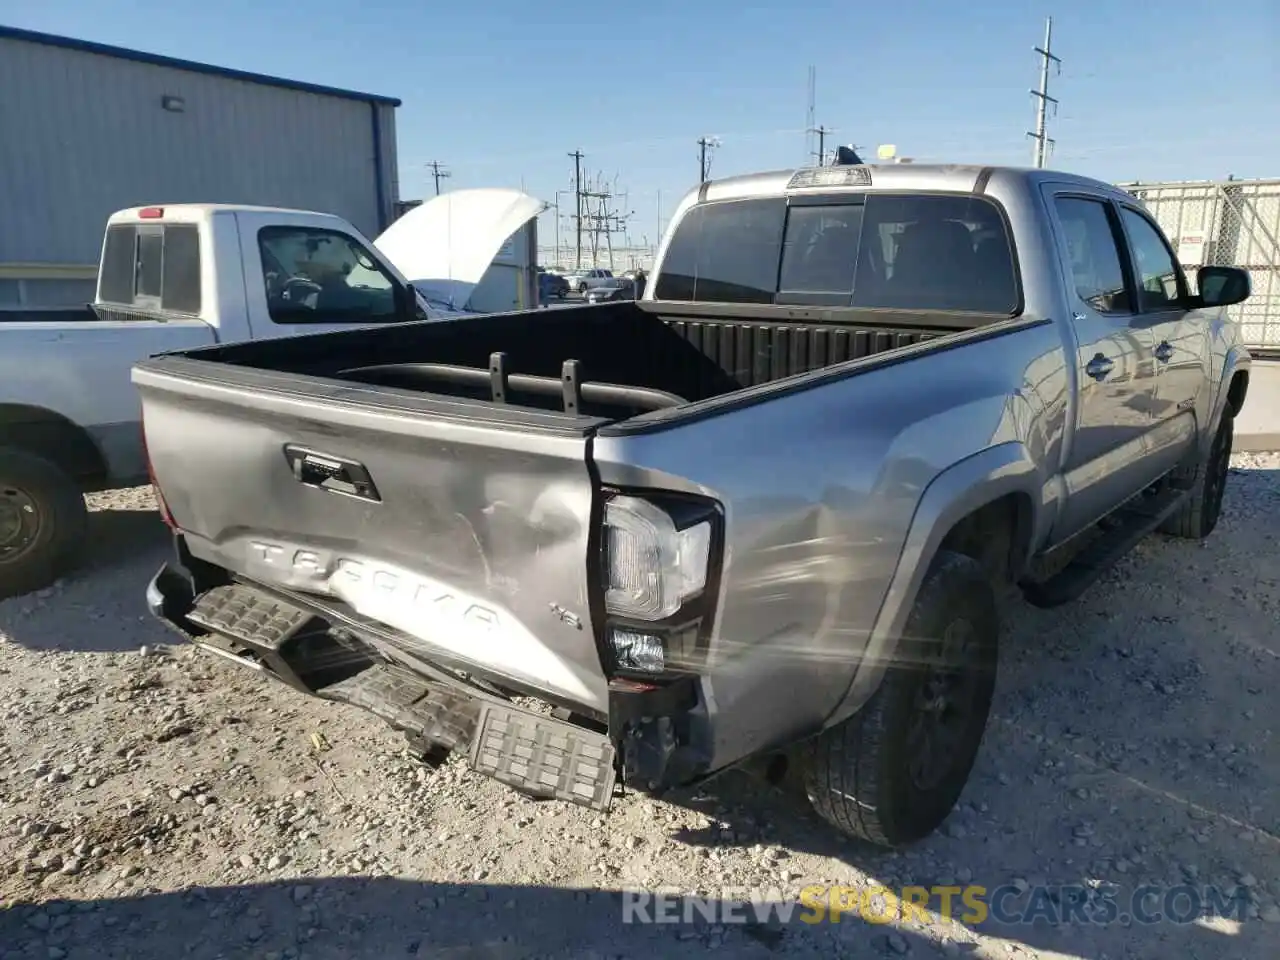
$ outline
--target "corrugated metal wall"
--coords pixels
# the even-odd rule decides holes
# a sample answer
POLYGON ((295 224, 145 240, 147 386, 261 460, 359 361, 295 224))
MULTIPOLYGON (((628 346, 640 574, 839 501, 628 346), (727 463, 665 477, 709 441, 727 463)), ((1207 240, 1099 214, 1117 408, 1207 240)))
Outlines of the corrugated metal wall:
POLYGON ((1262 353, 1280 352, 1280 179, 1145 183, 1124 183, 1119 185, 1141 199, 1175 247, 1178 256, 1193 283, 1196 267, 1203 265, 1241 266, 1251 273, 1253 294, 1246 302, 1229 309, 1229 315, 1239 323, 1245 344, 1262 353))
POLYGON ((0 263, 96 264, 106 217, 119 208, 154 202, 225 202, 308 208, 341 215, 370 237, 392 219, 397 183, 394 106, 300 91, 0 37, 0 259, 0 263), (170 112, 161 106, 164 96, 183 98, 183 112, 170 112), (385 207, 378 209, 377 188, 380 173, 385 207), (375 149, 375 125, 381 149, 375 149))

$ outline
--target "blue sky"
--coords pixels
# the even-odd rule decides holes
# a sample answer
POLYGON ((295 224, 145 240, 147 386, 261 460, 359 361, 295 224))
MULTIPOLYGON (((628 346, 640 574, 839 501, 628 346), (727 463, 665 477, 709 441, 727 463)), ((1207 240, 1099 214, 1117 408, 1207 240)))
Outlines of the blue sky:
POLYGON ((47 0, 0 13, 10 25, 401 98, 398 120, 401 197, 423 197, 434 192, 425 162, 439 159, 453 172, 445 186, 519 186, 549 201, 571 186, 572 149, 586 153, 585 167, 626 191, 634 240, 654 239, 659 221, 698 178, 698 136, 719 136, 712 176, 803 164, 808 65, 817 67, 816 121, 836 130, 831 139, 869 147, 888 142, 915 159, 1029 164, 1038 59, 1031 48, 1041 41, 1045 15, 1055 15, 1054 49, 1065 61, 1050 90, 1062 103, 1049 131, 1057 142, 1051 165, 1111 180, 1280 176, 1280 5, 1274 0, 1240 0, 1225 7, 1205 0, 1171 0, 1153 7, 1128 0, 1075 0, 1054 10, 1042 0, 989 0, 985 5, 916 0, 887 3, 811 0, 806 3, 648 0, 617 6, 576 0, 437 2, 312 0, 303 4, 194 0, 47 0))

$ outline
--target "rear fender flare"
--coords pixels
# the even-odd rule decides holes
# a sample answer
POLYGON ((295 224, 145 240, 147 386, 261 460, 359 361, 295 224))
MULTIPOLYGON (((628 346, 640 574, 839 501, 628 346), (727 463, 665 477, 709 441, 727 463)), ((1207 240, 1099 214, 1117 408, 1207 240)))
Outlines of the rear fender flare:
POLYGON ((930 564, 947 534, 962 518, 1008 494, 1026 494, 1033 508, 1028 527, 1033 543, 1042 537, 1046 511, 1042 506, 1044 481, 1034 459, 1023 443, 1011 442, 987 449, 944 470, 930 482, 920 498, 894 572, 862 656, 845 695, 823 725, 827 728, 850 717, 874 694, 894 656, 898 642, 930 564))

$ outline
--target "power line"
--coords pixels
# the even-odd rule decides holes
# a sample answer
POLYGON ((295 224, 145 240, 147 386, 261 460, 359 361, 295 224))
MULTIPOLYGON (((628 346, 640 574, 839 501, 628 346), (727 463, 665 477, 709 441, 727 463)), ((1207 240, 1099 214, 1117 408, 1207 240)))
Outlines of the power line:
POLYGON ((440 161, 432 161, 426 162, 426 166, 431 170, 434 181, 436 195, 440 196, 440 180, 451 177, 451 174, 440 161))
POLYGON ((1044 46, 1033 48, 1041 57, 1041 70, 1039 88, 1029 92, 1038 99, 1037 107, 1036 130, 1027 134, 1035 141, 1033 159, 1035 168, 1043 168, 1047 157, 1048 147, 1056 141, 1046 135, 1048 104, 1052 103, 1056 110, 1058 100, 1048 95, 1049 71, 1050 63, 1055 62, 1060 75, 1061 59, 1051 52, 1052 17, 1048 17, 1046 23, 1044 46))

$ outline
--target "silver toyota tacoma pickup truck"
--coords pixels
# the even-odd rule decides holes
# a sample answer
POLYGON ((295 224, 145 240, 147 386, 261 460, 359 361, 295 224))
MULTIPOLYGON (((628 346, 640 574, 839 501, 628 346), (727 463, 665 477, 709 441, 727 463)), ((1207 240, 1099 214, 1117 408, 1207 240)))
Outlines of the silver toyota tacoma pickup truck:
POLYGON ((1049 171, 951 166, 846 166, 754 175, 701 184, 677 208, 643 300, 215 346, 152 358, 135 366, 151 468, 177 550, 148 588, 150 609, 208 650, 318 697, 361 705, 399 728, 430 763, 458 750, 474 768, 523 791, 605 809, 621 784, 656 793, 741 766, 802 782, 816 811, 842 832, 888 846, 910 843, 934 830, 954 806, 976 757, 993 694, 1001 608, 1015 587, 1040 607, 1067 602, 1150 531, 1202 539, 1219 520, 1235 416, 1246 398, 1250 359, 1222 309, 1250 295, 1249 275, 1231 267, 1201 267, 1192 290, 1163 234, 1131 195, 1101 182, 1049 171))

